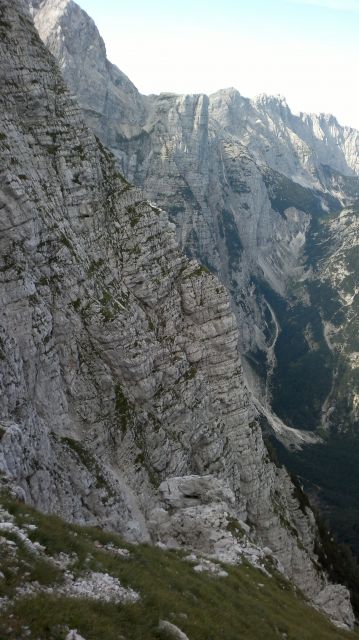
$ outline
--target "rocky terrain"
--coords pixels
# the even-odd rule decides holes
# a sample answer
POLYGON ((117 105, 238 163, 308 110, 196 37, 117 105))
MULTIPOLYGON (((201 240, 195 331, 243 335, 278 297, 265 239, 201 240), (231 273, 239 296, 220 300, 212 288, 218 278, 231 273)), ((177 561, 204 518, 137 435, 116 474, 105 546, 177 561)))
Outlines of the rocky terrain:
MULTIPOLYGON (((166 213, 123 177, 116 159, 84 124, 83 115, 65 85, 57 64, 37 35, 25 2, 0 0, 0 149, 1 159, 0 226, 0 290, 2 309, 0 328, 0 466, 2 481, 17 498, 73 522, 95 525, 120 533, 127 541, 147 542, 186 551, 196 571, 224 578, 228 571, 219 564, 240 565, 245 562, 268 577, 267 562, 292 582, 337 625, 350 629, 354 620, 346 588, 332 583, 318 561, 319 532, 313 515, 298 486, 293 485, 285 469, 274 464, 263 441, 255 407, 246 388, 238 349, 241 314, 232 312, 227 290, 207 267, 181 253, 166 213)), ((72 598, 107 588, 114 596, 136 602, 137 592, 93 566, 84 574, 63 576, 63 583, 54 596, 72 598)), ((0 528, 28 545, 25 534, 4 509, 0 528)), ((241 335, 250 335, 250 315, 260 309, 256 296, 241 335)), ((24 585, 24 595, 32 599, 48 592, 24 585)), ((297 236, 304 219, 295 209, 292 213, 297 236)), ((223 221, 223 242, 228 243, 233 235, 223 221)), ((121 93, 129 92, 132 86, 122 76, 121 93)), ((222 278, 221 255, 218 251, 218 271, 222 278)), ((249 157, 248 164, 257 173, 258 167, 249 157)), ((61 12, 67 5, 54 4, 61 12)), ((84 15, 74 6, 80 20, 84 15)), ((254 329, 256 342, 261 334, 254 329)))
MULTIPOLYGON (((54 511, 70 521, 97 525, 120 532, 127 540, 157 543, 198 552, 194 539, 194 525, 205 553, 222 561, 239 563, 244 557, 257 567, 267 556, 339 625, 352 626, 353 617, 345 587, 330 584, 317 559, 318 533, 313 515, 285 470, 271 462, 244 383, 238 348, 238 329, 226 289, 206 268, 180 254, 168 216, 122 177, 115 159, 86 127, 54 61, 38 37, 24 3, 2 0, 0 7, 1 115, 0 129, 1 181, 1 396, 0 465, 3 484, 11 486, 17 497, 47 512, 54 511), (236 542, 240 531, 249 542, 236 542)), ((67 588, 84 593, 85 585, 80 580, 67 588)), ((5 512, 2 529, 7 531, 9 519, 5 512)), ((94 569, 90 581, 101 580, 94 569)), ((121 584, 109 586, 119 593, 121 584)))
MULTIPOLYGON (((6 492, 0 495, 0 553, 1 563, 0 586, 0 635, 3 640, 38 638, 43 640, 133 640, 144 638, 151 640, 202 640, 212 638, 263 640, 315 638, 319 640, 354 640, 356 633, 334 627, 322 614, 306 603, 300 591, 287 582, 275 568, 269 555, 257 568, 245 559, 239 564, 224 564, 203 554, 189 554, 184 550, 162 548, 157 545, 129 544, 114 533, 70 524, 55 516, 44 515, 17 501, 6 492)), ((238 543, 244 548, 246 534, 237 530, 238 543)))
MULTIPOLYGON (((284 423, 301 430, 314 429, 329 419, 326 402, 333 383, 334 368, 323 329, 321 308, 298 329, 312 369, 330 368, 323 381, 313 374, 310 391, 301 404, 308 409, 299 415, 290 406, 297 381, 286 374, 287 364, 282 363, 277 343, 280 333, 288 331, 280 318, 280 300, 292 307, 296 316, 305 314, 318 257, 313 250, 316 228, 320 220, 354 203, 359 195, 359 135, 357 131, 340 125, 332 115, 292 114, 284 98, 264 95, 250 101, 234 89, 223 90, 210 96, 162 94, 158 96, 142 96, 126 76, 107 60, 105 46, 92 20, 71 0, 35 0, 31 5, 36 25, 42 38, 58 60, 66 81, 79 100, 87 123, 113 152, 126 178, 143 188, 147 196, 167 210, 176 227, 178 240, 186 252, 218 275, 230 292, 233 309, 239 319, 240 345, 247 383, 264 413, 272 405, 284 423), (317 351, 310 346, 319 343, 317 351)), ((297 378, 306 378, 309 368, 304 361, 298 368, 297 378)), ((286 437, 296 444, 295 434, 287 432, 286 437)), ((289 355, 293 361, 297 356, 295 346, 289 355)))
POLYGON ((122 173, 169 213, 181 248, 217 275, 228 290, 239 329, 238 340, 245 380, 264 429, 290 448, 305 448, 296 458, 284 451, 283 460, 300 475, 310 493, 330 517, 339 535, 359 554, 359 540, 356 523, 358 493, 356 479, 347 479, 346 469, 357 467, 358 402, 356 297, 357 242, 355 230, 359 195, 359 132, 348 127, 342 127, 332 115, 293 114, 284 98, 263 95, 251 101, 234 89, 222 90, 212 95, 142 96, 126 76, 106 59, 106 48, 93 21, 71 0, 31 0, 30 6, 39 33, 57 59, 66 81, 78 100, 87 124, 114 153, 122 173), (348 501, 348 481, 353 497, 346 511, 339 514, 342 505, 348 501), (327 463, 320 438, 324 438, 327 454, 327 463), (330 478, 333 465, 337 472, 330 478))

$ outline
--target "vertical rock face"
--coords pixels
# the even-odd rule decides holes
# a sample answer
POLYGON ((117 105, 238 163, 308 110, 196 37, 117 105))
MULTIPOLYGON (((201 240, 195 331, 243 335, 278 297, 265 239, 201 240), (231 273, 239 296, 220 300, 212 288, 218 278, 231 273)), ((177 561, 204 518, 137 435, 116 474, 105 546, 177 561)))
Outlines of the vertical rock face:
POLYGON ((270 96, 263 94, 252 100, 244 99, 234 88, 217 92, 211 98, 212 118, 234 136, 240 138, 259 163, 265 162, 268 166, 305 187, 323 188, 323 171, 321 165, 328 165, 339 172, 348 175, 358 174, 359 168, 358 156, 359 146, 359 132, 349 127, 342 127, 334 116, 326 114, 307 114, 293 115, 283 96, 270 96))
MULTIPOLYGON (((105 47, 92 20, 73 2, 60 3, 54 0, 38 0, 31 5, 36 25, 42 38, 58 60, 67 82, 77 96, 87 122, 116 156, 124 175, 167 211, 175 224, 180 245, 190 257, 195 257, 217 274, 230 292, 232 306, 239 322, 239 341, 247 383, 265 412, 269 409, 272 391, 284 385, 284 375, 279 365, 277 377, 273 377, 278 357, 278 335, 287 331, 279 315, 281 304, 273 304, 279 294, 302 313, 303 301, 311 299, 305 283, 312 277, 313 259, 308 261, 308 241, 314 238, 316 220, 351 203, 356 195, 349 183, 358 185, 359 161, 359 133, 353 129, 341 127, 333 116, 324 115, 292 114, 284 98, 263 95, 253 100, 246 99, 233 89, 222 90, 208 97, 203 95, 178 96, 164 93, 158 96, 141 96, 122 73, 107 61, 105 47), (299 282, 303 285, 299 294, 292 285, 299 282)), ((291 426, 303 428, 318 426, 321 421, 321 408, 314 409, 315 403, 323 407, 333 381, 328 380, 325 390, 315 389, 308 415, 297 416, 286 406, 282 396, 273 398, 275 409, 291 426)), ((326 364, 318 359, 317 367, 330 367, 332 379, 335 371, 326 353, 326 364)), ((301 329, 303 343, 307 331, 306 326, 301 329)), ((322 351, 326 349, 324 337, 321 331, 322 351)))
MULTIPOLYGON (((20 4, 2 0, 0 7, 0 114, 1 191, 0 196, 0 291, 2 312, 0 325, 1 389, 0 467, 5 480, 16 486, 19 495, 45 510, 58 512, 70 520, 93 522, 112 527, 131 539, 148 540, 147 517, 162 501, 157 487, 167 478, 194 475, 221 480, 232 511, 249 525, 258 544, 270 546, 287 574, 313 599, 326 588, 325 601, 335 612, 335 592, 317 566, 314 551, 316 528, 311 510, 300 506, 288 475, 270 461, 248 400, 237 349, 237 326, 225 288, 198 263, 181 255, 165 213, 147 200, 119 174, 114 157, 90 134, 74 101, 70 97, 56 65, 20 4)), ((339 611, 330 615, 342 621, 339 611)))
POLYGON ((97 130, 108 146, 116 141, 116 133, 122 126, 129 136, 135 134, 143 118, 144 109, 142 99, 137 90, 126 76, 107 60, 105 45, 94 23, 77 4, 70 0, 51 0, 47 2, 35 0, 30 5, 30 10, 35 17, 49 48, 58 60, 60 68, 66 71, 66 78, 70 86, 83 95, 88 94, 82 105, 90 124, 97 130), (66 25, 69 46, 64 46, 64 36, 62 24, 66 25), (113 123, 108 123, 108 115, 112 113, 113 123), (91 76, 91 87, 87 82, 91 76), (113 138, 110 132, 114 131, 113 138))

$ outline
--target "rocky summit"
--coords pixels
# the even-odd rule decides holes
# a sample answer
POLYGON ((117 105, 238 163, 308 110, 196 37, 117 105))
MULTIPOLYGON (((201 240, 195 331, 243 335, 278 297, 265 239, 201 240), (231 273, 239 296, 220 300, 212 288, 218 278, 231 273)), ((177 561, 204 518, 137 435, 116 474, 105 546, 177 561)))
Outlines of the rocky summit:
MULTIPOLYGON (((186 552, 198 573, 209 572, 224 580, 228 571, 218 563, 250 566, 268 576, 281 574, 299 588, 307 599, 338 625, 350 629, 355 621, 346 587, 331 582, 318 560, 319 534, 315 518, 299 487, 293 484, 286 470, 274 463, 263 441, 257 409, 246 386, 238 347, 248 335, 248 344, 261 339, 259 329, 249 329, 252 316, 260 310, 255 295, 245 323, 224 286, 237 272, 238 282, 249 295, 252 286, 237 257, 251 248, 280 289, 278 264, 271 264, 267 246, 258 252, 249 236, 247 248, 240 248, 232 208, 244 199, 263 198, 261 226, 276 217, 278 234, 286 233, 298 255, 309 214, 292 207, 283 216, 272 211, 265 188, 260 193, 255 186, 278 176, 259 166, 248 149, 233 140, 229 126, 219 144, 206 97, 186 99, 166 95, 146 102, 133 88, 129 80, 106 62, 104 45, 93 24, 73 2, 34 2, 30 8, 19 0, 0 0, 0 173, 0 285, 1 305, 0 336, 0 465, 3 493, 73 523, 90 525, 116 532, 127 542, 147 543, 186 552), (213 241, 213 228, 200 207, 213 207, 204 191, 194 210, 191 189, 203 189, 202 174, 188 175, 188 186, 163 174, 162 184, 181 192, 180 233, 188 250, 185 257, 175 238, 175 227, 160 204, 156 204, 148 182, 158 180, 159 162, 169 173, 177 153, 167 132, 155 138, 165 144, 142 159, 148 170, 144 191, 127 180, 137 180, 138 168, 129 171, 131 153, 109 151, 114 145, 89 129, 83 116, 94 107, 78 106, 61 75, 77 65, 58 48, 57 63, 35 30, 32 14, 49 48, 56 49, 62 32, 49 19, 67 20, 73 29, 85 20, 84 40, 78 39, 79 54, 90 36, 95 44, 93 69, 99 84, 88 82, 101 104, 102 77, 111 77, 111 88, 106 95, 121 124, 126 116, 128 139, 140 140, 138 150, 153 142, 137 129, 154 111, 153 100, 161 104, 165 119, 173 108, 183 126, 180 145, 189 168, 196 156, 212 181, 215 171, 228 186, 228 200, 220 210, 222 234, 211 261, 222 280, 195 259, 187 241, 192 236, 199 259, 204 240, 213 241), (233 168, 238 166, 253 180, 253 191, 246 191, 233 168), (202 144, 217 146, 210 164, 202 144), (234 254, 224 254, 224 245, 235 242, 234 254), (191 220, 198 220, 198 244, 191 220), (231 271, 220 266, 224 260, 232 264, 231 271)), ((116 598, 137 602, 137 592, 94 566, 84 575, 63 576, 66 585, 56 592, 63 597, 106 590, 116 598)), ((35 552, 8 510, 3 508, 0 527, 35 552)), ((15 598, 30 598, 33 590, 25 583, 15 598)), ((175 214, 168 193, 165 198, 172 221, 175 214)), ((278 247, 279 264, 290 261, 278 247)), ((318 198, 324 207, 326 195, 323 188, 318 198)), ((165 620, 164 632, 177 625, 165 620)), ((5 596, 2 607, 12 606, 5 596)))

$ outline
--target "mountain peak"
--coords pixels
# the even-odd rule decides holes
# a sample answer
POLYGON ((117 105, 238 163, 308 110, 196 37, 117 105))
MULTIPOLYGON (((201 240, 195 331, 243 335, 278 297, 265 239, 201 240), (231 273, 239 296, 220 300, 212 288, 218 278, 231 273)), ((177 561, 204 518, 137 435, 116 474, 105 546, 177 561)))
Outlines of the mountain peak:
POLYGON ((261 93, 255 97, 253 101, 256 106, 260 107, 262 106, 266 108, 284 108, 290 111, 286 98, 280 94, 271 94, 261 93))

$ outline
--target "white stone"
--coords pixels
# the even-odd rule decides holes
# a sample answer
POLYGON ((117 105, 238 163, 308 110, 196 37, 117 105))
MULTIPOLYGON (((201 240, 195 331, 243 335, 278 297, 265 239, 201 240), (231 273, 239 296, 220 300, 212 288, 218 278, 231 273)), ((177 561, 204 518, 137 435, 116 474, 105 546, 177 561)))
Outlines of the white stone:
POLYGON ((189 640, 188 636, 181 631, 177 626, 165 620, 161 620, 159 624, 159 630, 165 631, 173 640, 189 640))

